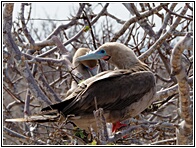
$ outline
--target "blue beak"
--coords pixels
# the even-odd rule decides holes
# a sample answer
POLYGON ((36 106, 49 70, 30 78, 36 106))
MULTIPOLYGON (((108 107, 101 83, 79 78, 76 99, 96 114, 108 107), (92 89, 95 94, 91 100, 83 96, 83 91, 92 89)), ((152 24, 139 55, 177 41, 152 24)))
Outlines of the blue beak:
POLYGON ((106 55, 102 54, 98 51, 94 51, 86 55, 81 56, 76 59, 78 61, 92 60, 95 60, 100 59, 106 55))

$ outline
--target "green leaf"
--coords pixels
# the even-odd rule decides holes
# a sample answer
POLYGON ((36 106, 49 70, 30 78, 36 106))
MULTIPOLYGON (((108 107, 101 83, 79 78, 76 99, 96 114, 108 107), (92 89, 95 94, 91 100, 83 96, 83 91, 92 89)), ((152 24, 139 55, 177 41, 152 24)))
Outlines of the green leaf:
POLYGON ((84 26, 86 27, 82 30, 85 32, 87 32, 90 28, 90 26, 84 26))
POLYGON ((91 145, 97 145, 97 141, 95 140, 94 139, 91 143, 91 145))
POLYGON ((85 135, 83 131, 84 130, 82 130, 79 128, 78 127, 76 133, 75 131, 75 136, 77 136, 83 139, 84 137, 85 139, 85 135))

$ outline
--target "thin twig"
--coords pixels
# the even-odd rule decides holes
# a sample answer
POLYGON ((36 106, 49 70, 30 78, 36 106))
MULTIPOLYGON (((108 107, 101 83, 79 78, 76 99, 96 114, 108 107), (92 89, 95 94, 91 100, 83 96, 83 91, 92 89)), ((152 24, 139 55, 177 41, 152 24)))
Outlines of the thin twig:
POLYGON ((37 141, 36 139, 36 141, 31 138, 20 134, 4 126, 3 130, 10 134, 12 134, 12 136, 25 140, 26 142, 30 141, 35 143, 36 144, 45 145, 46 143, 40 140, 37 141))
POLYGON ((193 21, 193 18, 187 17, 176 13, 170 10, 165 6, 163 4, 163 7, 167 12, 179 17, 192 21, 193 21))

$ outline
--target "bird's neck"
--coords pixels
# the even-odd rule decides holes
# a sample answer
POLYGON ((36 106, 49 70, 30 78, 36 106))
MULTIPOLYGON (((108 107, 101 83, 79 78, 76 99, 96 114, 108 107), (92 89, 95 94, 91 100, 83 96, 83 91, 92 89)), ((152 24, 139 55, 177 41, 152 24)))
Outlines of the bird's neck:
POLYGON ((149 66, 144 63, 140 61, 137 63, 136 63, 129 68, 129 70, 134 72, 143 71, 150 71, 152 70, 148 67, 149 66))
POLYGON ((133 63, 133 61, 125 63, 120 63, 116 64, 117 68, 120 69, 127 69, 134 72, 141 71, 151 71, 149 67, 144 63, 138 60, 139 61, 134 61, 133 63))

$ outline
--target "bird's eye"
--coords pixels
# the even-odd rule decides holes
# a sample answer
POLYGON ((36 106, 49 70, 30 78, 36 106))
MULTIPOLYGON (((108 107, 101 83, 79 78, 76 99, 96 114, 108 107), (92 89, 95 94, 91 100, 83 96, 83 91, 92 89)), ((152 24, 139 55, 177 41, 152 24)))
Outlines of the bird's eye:
POLYGON ((100 53, 104 54, 105 52, 105 50, 100 50, 100 53))

